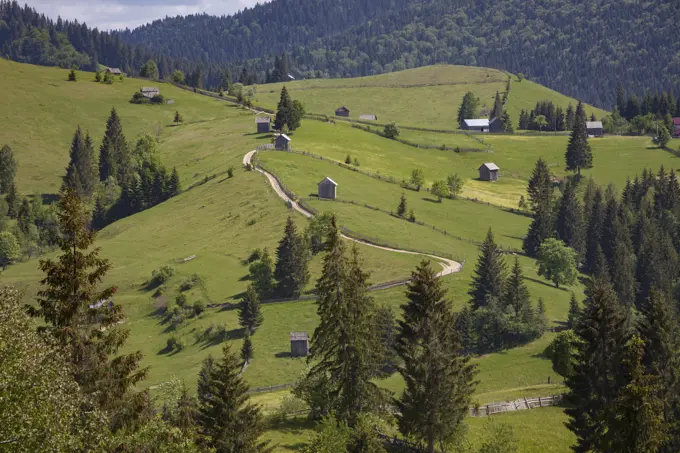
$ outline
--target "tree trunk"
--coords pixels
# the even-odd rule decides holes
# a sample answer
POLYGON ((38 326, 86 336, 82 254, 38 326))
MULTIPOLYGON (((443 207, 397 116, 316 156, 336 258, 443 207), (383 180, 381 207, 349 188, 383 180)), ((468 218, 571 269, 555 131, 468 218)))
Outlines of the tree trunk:
POLYGON ((428 439, 428 453, 435 453, 435 441, 434 437, 430 436, 428 439))

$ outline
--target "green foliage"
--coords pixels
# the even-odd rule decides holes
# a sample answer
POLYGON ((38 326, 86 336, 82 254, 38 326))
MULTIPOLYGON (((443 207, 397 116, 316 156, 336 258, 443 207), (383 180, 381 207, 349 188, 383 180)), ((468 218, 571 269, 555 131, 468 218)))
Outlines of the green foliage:
POLYGON ((63 181, 63 185, 67 186, 76 191, 81 198, 88 199, 91 197, 95 189, 98 179, 96 163, 92 141, 90 135, 83 136, 79 126, 74 135, 70 152, 70 160, 63 181))
POLYGON ((330 414, 321 421, 317 429, 317 434, 314 435, 309 444, 303 449, 303 453, 348 453, 347 446, 352 432, 346 423, 337 420, 333 414, 330 414))
POLYGON ((117 436, 112 442, 112 448, 117 449, 114 451, 145 453, 200 453, 204 451, 197 446, 191 434, 190 434, 178 427, 173 426, 162 418, 159 414, 149 420, 137 431, 117 436))
POLYGON ((402 193, 399 204, 397 208, 397 214, 398 216, 403 218, 406 216, 407 208, 407 203, 405 195, 402 193))
POLYGON ((283 298, 298 297, 309 279, 308 263, 309 259, 309 254, 303 237, 298 233, 294 221, 289 217, 286 224, 283 237, 279 243, 277 250, 277 259, 274 273, 274 277, 276 281, 276 292, 278 296, 283 298))
POLYGON ((491 229, 489 229, 485 240, 481 247, 481 252, 476 265, 473 278, 468 293, 471 297, 470 303, 473 309, 477 309, 486 306, 490 299, 500 300, 502 298, 505 279, 506 268, 502 251, 496 243, 491 229))
POLYGON ((417 169, 413 169, 409 182, 414 186, 415 186, 417 191, 420 191, 421 186, 425 183, 425 179, 423 170, 419 168, 415 168, 417 169))
POLYGON ((348 154, 345 160, 345 164, 349 165, 353 162, 352 161, 350 154, 348 154))
POLYGON ((559 207, 556 218, 556 237, 561 240, 568 246, 572 248, 578 252, 579 256, 583 256, 585 252, 585 226, 583 212, 583 208, 577 197, 577 188, 572 180, 568 180, 565 185, 563 194, 559 204, 559 207))
POLYGON ((153 270, 152 273, 151 279, 148 280, 147 285, 148 287, 153 288, 157 287, 168 281, 175 273, 175 269, 171 266, 165 265, 160 268, 153 270))
POLYGON ((0 231, 0 265, 3 269, 14 262, 19 259, 21 250, 18 242, 13 234, 8 231, 0 231))
POLYGON ((448 175, 446 183, 449 189, 450 194, 453 198, 457 198, 462 191, 464 187, 465 183, 465 179, 461 177, 457 174, 451 174, 453 175, 448 175))
POLYGON ((519 446, 513 430, 512 426, 496 422, 491 419, 488 422, 487 432, 484 440, 477 453, 515 453, 519 451, 519 446))
POLYGON ((10 188, 14 182, 14 180, 17 170, 17 163, 12 150, 8 145, 4 145, 0 150, 0 194, 7 194, 10 190, 10 188))
POLYGON ((458 124, 461 129, 465 119, 475 119, 477 115, 479 100, 472 92, 467 92, 463 98, 461 105, 458 112, 458 124))
POLYGON ((552 367, 554 371, 565 378, 572 376, 574 371, 574 357, 576 353, 576 344, 578 340, 572 330, 567 330, 558 333, 546 349, 544 353, 552 362, 552 367))
POLYGON ((253 287, 260 299, 265 300, 272 297, 274 289, 274 265, 271 257, 266 247, 259 256, 257 260, 250 265, 249 270, 253 287))
POLYGON ((588 136, 586 126, 586 115, 582 101, 577 106, 575 119, 567 150, 565 155, 567 171, 575 171, 579 176, 582 169, 588 169, 593 167, 593 156, 591 147, 588 141, 588 136))
POLYGON ((543 242, 538 252, 538 261, 539 265, 538 274, 553 282, 557 288, 560 285, 570 285, 575 283, 578 272, 576 268, 577 258, 576 252, 572 249, 568 247, 561 241, 554 238, 550 238, 543 242))
POLYGON ((152 104, 160 105, 165 103, 165 99, 163 95, 159 94, 156 94, 151 98, 149 102, 152 104))
POLYGON ((76 82, 77 81, 77 77, 76 73, 74 69, 71 69, 68 76, 68 81, 72 82, 76 82))
POLYGON ((155 62, 150 59, 141 67, 140 72, 140 76, 146 78, 156 81, 159 79, 159 73, 158 68, 155 62))
POLYGON ((106 131, 100 148, 99 159, 99 171, 100 181, 105 181, 110 177, 114 177, 119 185, 123 186, 126 182, 129 175, 130 153, 128 145, 123 132, 120 118, 117 113, 114 107, 107 121, 106 131))
POLYGON ((234 168, 235 167, 231 166, 227 169, 227 172, 228 178, 233 178, 234 174, 234 168))
POLYGON ((580 315, 581 309, 574 293, 572 292, 569 306, 569 310, 567 322, 567 328, 572 329, 577 325, 578 319, 580 315))
POLYGON ((393 139, 394 139, 399 136, 400 132, 399 129, 395 123, 388 123, 384 128, 383 134, 386 138, 393 139))
POLYGON ((305 234, 311 246, 313 253, 318 253, 324 250, 326 250, 329 236, 332 231, 332 227, 333 213, 325 212, 309 219, 309 224, 305 234))
POLYGON ((293 131, 300 127, 302 118, 306 111, 300 102, 291 98, 285 86, 281 89, 281 96, 278 105, 274 123, 274 127, 279 130, 283 130, 284 125, 289 131, 293 131))
POLYGON ((449 198, 450 194, 449 186, 447 185, 446 181, 442 180, 438 180, 433 183, 431 190, 431 193, 437 197, 440 204, 443 198, 449 198))
POLYGON ((172 75, 172 81, 179 84, 184 84, 185 82, 185 77, 183 72, 179 70, 175 70, 172 75))
POLYGON ((253 346, 249 329, 246 329, 242 346, 241 351, 241 359, 246 363, 250 362, 254 357, 254 353, 253 346))
POLYGON ((251 334, 254 334, 264 321, 264 317, 261 311, 261 306, 258 294, 253 285, 249 285, 247 290, 239 306, 239 314, 238 312, 239 323, 245 330, 251 334))
POLYGON ((670 140, 671 140, 671 136, 666 126, 662 125, 658 127, 658 133, 654 140, 657 145, 662 148, 666 147, 670 140))
POLYGON ((179 111, 176 111, 175 114, 173 121, 176 125, 180 125, 179 124, 184 122, 184 120, 182 116, 180 115, 179 111))

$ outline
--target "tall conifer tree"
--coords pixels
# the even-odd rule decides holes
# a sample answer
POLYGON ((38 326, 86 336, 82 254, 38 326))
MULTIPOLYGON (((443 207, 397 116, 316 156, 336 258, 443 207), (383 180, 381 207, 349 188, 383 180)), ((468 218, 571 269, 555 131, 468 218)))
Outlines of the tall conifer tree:
POLYGON ((530 295, 529 291, 524 281, 523 273, 519 262, 519 258, 515 256, 514 265, 505 283, 504 303, 505 307, 511 309, 516 319, 521 320, 527 320, 531 318, 532 313, 530 295))
POLYGON ((593 162, 592 150, 588 141, 588 135, 586 127, 586 115, 582 101, 577 106, 574 123, 565 156, 566 162, 566 169, 569 171, 575 171, 580 177, 581 169, 592 168, 593 162))
POLYGON ((403 362, 400 372, 405 381, 405 389, 398 403, 399 412, 398 417, 401 434, 426 442, 428 453, 434 453, 437 442, 445 444, 454 440, 468 411, 472 393, 476 384, 474 380, 476 369, 462 353, 459 335, 454 327, 455 321, 445 297, 446 293, 429 262, 422 262, 413 273, 407 292, 408 302, 402 308, 404 312, 397 340, 397 350, 403 362))
POLYGON ((597 256, 597 251, 600 247, 604 222, 605 211, 602 190, 597 188, 595 193, 594 200, 592 204, 592 209, 588 214, 588 225, 586 239, 586 260, 585 265, 587 272, 592 273, 595 271, 595 267, 597 256))
POLYGON ((481 247, 481 252, 475 269, 475 273, 468 293, 471 297, 471 305, 474 310, 486 306, 490 297, 500 301, 503 293, 506 269, 502 251, 495 242, 494 236, 490 228, 485 240, 481 247))
POLYGON ((561 240, 568 246, 572 248, 578 252, 580 257, 583 257, 585 250, 585 228, 583 216, 583 209, 577 197, 575 184, 569 179, 565 185, 556 220, 556 230, 557 238, 561 240))
POLYGON ((121 121, 114 107, 107 121, 107 126, 100 150, 99 161, 99 173, 100 181, 105 181, 110 177, 114 177, 119 185, 123 186, 127 181, 130 171, 131 166, 130 151, 125 137, 123 133, 121 121))
POLYGON ((239 324, 250 334, 254 334, 264 321, 264 317, 261 311, 260 299, 253 285, 249 285, 245 294, 239 306, 238 319, 239 317, 239 324))
POLYGON ((87 198, 92 196, 96 184, 98 180, 93 146, 91 138, 88 133, 85 137, 80 127, 78 127, 73 138, 70 153, 70 160, 63 181, 63 185, 73 188, 77 192, 80 197, 87 198))
POLYGON ((288 217, 283 236, 277 249, 277 260, 275 268, 274 276, 277 282, 276 290, 278 295, 285 298, 298 297, 309 280, 308 262, 309 258, 309 254, 305 246, 304 238, 297 232, 297 228, 292 218, 288 217))
POLYGON ((503 115, 503 102, 498 92, 496 92, 495 100, 494 105, 493 111, 491 113, 490 119, 494 119, 495 118, 501 119, 503 115))

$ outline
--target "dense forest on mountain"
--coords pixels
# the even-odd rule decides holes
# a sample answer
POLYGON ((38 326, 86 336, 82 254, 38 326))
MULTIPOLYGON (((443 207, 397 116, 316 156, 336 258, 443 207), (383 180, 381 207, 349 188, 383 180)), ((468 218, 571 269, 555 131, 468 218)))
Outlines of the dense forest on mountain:
POLYGON ((333 0, 278 0, 226 17, 198 15, 160 20, 120 35, 125 42, 148 45, 154 51, 177 57, 201 60, 204 64, 251 60, 261 79, 272 64, 272 54, 290 53, 293 73, 297 77, 343 77, 367 75, 439 63, 487 66, 524 74, 533 80, 556 90, 604 107, 614 106, 614 86, 620 81, 627 90, 641 94, 643 89, 655 91, 680 90, 680 41, 677 37, 677 25, 680 21, 680 4, 672 0, 650 1, 581 0, 572 3, 555 0, 509 0, 505 2, 461 0, 351 0, 340 2, 333 0))

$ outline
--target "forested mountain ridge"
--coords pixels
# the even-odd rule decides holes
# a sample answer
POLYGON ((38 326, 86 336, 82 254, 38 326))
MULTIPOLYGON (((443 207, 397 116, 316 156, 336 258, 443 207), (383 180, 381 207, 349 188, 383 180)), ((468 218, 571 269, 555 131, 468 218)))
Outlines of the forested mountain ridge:
POLYGON ((214 17, 202 15, 165 19, 120 35, 128 43, 143 43, 154 51, 178 57, 225 65, 238 60, 249 60, 261 79, 271 66, 271 55, 288 51, 295 74, 304 77, 343 77, 367 75, 438 63, 486 66, 524 74, 537 82, 564 93, 604 107, 613 106, 617 81, 633 92, 680 90, 680 43, 676 28, 680 20, 680 4, 671 0, 637 2, 610 0, 589 0, 574 2, 554 0, 509 0, 504 2, 459 0, 384 0, 373 2, 362 0, 334 1, 275 0, 232 16, 214 17))

